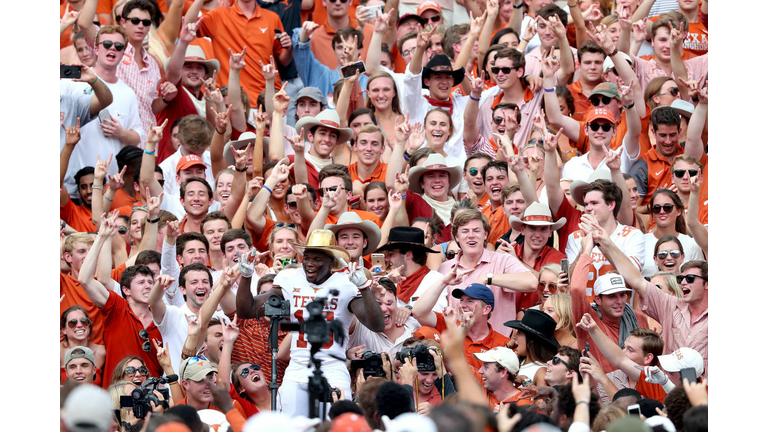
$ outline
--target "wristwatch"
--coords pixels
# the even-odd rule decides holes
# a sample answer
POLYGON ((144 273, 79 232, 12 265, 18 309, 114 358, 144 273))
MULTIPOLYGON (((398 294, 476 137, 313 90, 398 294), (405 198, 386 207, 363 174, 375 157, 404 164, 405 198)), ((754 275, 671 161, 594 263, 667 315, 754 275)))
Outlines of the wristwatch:
POLYGON ((405 305, 404 307, 408 309, 409 309, 410 313, 410 316, 413 316, 413 311, 412 313, 413 307, 410 305, 405 305))
POLYGON ((486 276, 486 285, 490 286, 492 283, 493 273, 487 273, 486 276))

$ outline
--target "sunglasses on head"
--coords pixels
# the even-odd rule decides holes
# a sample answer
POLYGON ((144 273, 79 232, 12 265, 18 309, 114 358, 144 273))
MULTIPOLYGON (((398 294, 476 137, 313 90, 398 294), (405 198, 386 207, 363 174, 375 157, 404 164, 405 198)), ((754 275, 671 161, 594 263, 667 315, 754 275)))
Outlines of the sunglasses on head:
POLYGON ((660 96, 663 95, 670 94, 675 97, 677 97, 678 96, 680 92, 678 87, 672 87, 666 92, 657 94, 660 96))
POLYGON ((589 127, 593 132, 597 132, 600 128, 601 129, 605 132, 609 132, 613 127, 613 125, 609 123, 591 123, 590 122, 589 127))
POLYGON ((695 169, 687 169, 689 170, 681 169, 675 169, 677 170, 673 170, 673 172, 674 176, 681 179, 684 177, 686 172, 688 173, 689 177, 693 177, 697 175, 699 170, 695 169))
POLYGON ((337 186, 333 186, 326 188, 322 188, 318 190, 320 197, 322 197, 328 192, 334 192, 342 190, 346 189, 345 188, 344 186, 339 185, 337 186))
POLYGON ((657 257, 662 260, 666 259, 669 254, 672 258, 678 258, 682 255, 680 250, 671 250, 669 251, 661 251, 657 252, 657 257))
POLYGON ((474 167, 473 168, 469 168, 469 170, 468 171, 471 176, 475 176, 476 175, 480 172, 478 168, 474 167))
POLYGON ((293 209, 297 209, 298 205, 297 201, 293 201, 295 202, 286 202, 286 204, 289 208, 293 209))
POLYGON ((118 42, 113 42, 109 40, 104 40, 106 41, 101 41, 100 43, 107 50, 113 47, 113 44, 116 51, 121 52, 125 48, 125 44, 118 42))
MULTIPOLYGON (((80 324, 81 323, 85 326, 90 326, 91 324, 91 320, 87 317, 81 317, 79 320, 80 324)), ((69 328, 73 328, 77 326, 78 320, 76 319, 72 319, 68 320, 67 324, 69 328)))
POLYGON ((676 207, 672 204, 666 204, 662 205, 656 204, 651 207, 652 214, 660 214, 662 209, 663 209, 665 213, 669 213, 676 207))
POLYGON ((684 280, 690 284, 694 282, 697 277, 702 279, 702 280, 706 281, 707 280, 703 277, 699 275, 692 274, 688 274, 686 275, 677 275, 676 277, 678 284, 681 284, 683 280, 684 280))
POLYGON ((142 348, 144 352, 151 352, 151 345, 149 341, 149 337, 148 332, 146 329, 141 329, 138 334, 141 339, 145 340, 146 341, 142 344, 142 348))
POLYGON ((125 374, 132 375, 136 373, 137 371, 142 375, 147 376, 148 374, 148 370, 149 369, 144 366, 142 366, 138 368, 132 366, 128 366, 124 371, 125 374))
POLYGON ((446 253, 445 254, 447 259, 450 260, 455 258, 458 252, 450 251, 446 251, 446 253))
POLYGON ((280 228, 284 227, 291 228, 296 228, 296 225, 293 223, 276 222, 275 225, 276 228, 280 228))
POLYGON ((592 105, 596 107, 600 105, 601 101, 603 105, 607 105, 611 102, 612 98, 608 96, 602 95, 596 95, 590 97, 589 100, 592 105))
POLYGON ((552 359, 552 363, 553 365, 557 365, 562 363, 567 369, 572 370, 574 369, 564 360, 556 356, 555 355, 552 359))
POLYGON ((133 25, 137 25, 140 23, 144 25, 146 27, 150 26, 153 22, 149 19, 141 19, 137 17, 134 17, 130 18, 123 18, 127 21, 130 21, 133 25))
MULTIPOLYGON (((259 371, 260 369, 260 365, 254 363, 247 367, 242 369, 239 373, 240 378, 245 378, 249 375, 251 370, 255 371, 259 371)), ((261 378, 256 378, 259 379, 261 378)))
POLYGON ((516 68, 510 67, 497 67, 493 66, 492 68, 491 66, 491 71, 493 74, 497 74, 501 71, 505 74, 509 74, 516 68))

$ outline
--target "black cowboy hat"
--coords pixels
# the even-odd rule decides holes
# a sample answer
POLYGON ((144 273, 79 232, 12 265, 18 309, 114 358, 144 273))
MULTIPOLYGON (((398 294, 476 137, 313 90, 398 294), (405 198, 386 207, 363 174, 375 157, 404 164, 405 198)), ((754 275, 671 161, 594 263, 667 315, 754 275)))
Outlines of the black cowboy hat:
POLYGON ((538 339, 542 342, 557 350, 560 346, 559 342, 554 338, 554 333, 556 329, 557 323, 553 318, 543 311, 535 309, 527 309, 522 320, 514 320, 505 322, 504 325, 515 329, 522 330, 538 339))
POLYGON ((444 54, 437 54, 427 63, 422 72, 422 87, 427 88, 426 84, 424 84, 424 79, 430 78, 433 73, 450 73, 453 77, 454 83, 454 87, 460 84, 465 79, 465 70, 463 66, 458 70, 454 70, 450 60, 448 56, 444 54))
POLYGON ((379 248, 375 251, 377 253, 395 249, 416 251, 419 250, 428 253, 439 253, 424 245, 424 231, 419 228, 407 226, 396 226, 391 229, 387 243, 379 248))

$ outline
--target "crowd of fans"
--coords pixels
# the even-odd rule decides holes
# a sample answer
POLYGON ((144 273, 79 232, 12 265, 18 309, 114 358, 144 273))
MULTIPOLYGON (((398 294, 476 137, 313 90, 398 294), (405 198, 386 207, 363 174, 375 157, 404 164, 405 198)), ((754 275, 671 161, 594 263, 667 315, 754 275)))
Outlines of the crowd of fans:
POLYGON ((704 431, 708 429, 708 0, 685 0, 131 0, 60 0, 60 220, 60 371, 61 431, 459 431, 704 431))

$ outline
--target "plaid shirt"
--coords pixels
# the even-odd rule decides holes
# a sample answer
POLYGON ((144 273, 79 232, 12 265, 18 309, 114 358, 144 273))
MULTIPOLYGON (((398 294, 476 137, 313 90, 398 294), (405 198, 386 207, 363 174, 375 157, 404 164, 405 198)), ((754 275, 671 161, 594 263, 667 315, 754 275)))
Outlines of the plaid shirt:
POLYGON ((162 78, 159 67, 156 61, 150 56, 146 50, 142 48, 142 60, 144 64, 143 68, 139 69, 135 60, 135 48, 130 44, 126 44, 125 53, 121 62, 118 66, 117 73, 118 78, 125 82, 137 95, 139 114, 144 132, 141 143, 139 147, 143 149, 150 128, 157 126, 156 117, 152 110, 152 103, 159 95, 158 86, 162 78))

